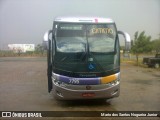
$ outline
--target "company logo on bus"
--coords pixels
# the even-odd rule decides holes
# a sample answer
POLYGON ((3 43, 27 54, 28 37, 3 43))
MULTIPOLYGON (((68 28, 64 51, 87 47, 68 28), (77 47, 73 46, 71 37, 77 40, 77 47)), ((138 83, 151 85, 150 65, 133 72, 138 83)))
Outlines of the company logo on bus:
POLYGON ((91 86, 87 85, 86 88, 86 90, 91 90, 91 86))
POLYGON ((96 77, 98 75, 94 74, 79 74, 80 77, 96 77))

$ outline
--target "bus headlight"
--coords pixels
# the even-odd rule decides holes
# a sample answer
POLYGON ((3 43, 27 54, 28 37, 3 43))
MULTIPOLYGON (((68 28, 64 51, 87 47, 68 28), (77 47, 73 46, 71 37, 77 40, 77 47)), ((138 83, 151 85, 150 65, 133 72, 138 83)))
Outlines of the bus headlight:
POLYGON ((120 80, 118 79, 116 80, 111 82, 106 85, 113 86, 118 85, 120 82, 120 80))
POLYGON ((66 87, 67 84, 61 81, 60 81, 57 79, 53 77, 52 76, 52 81, 53 81, 55 85, 62 87, 66 87))
POLYGON ((100 79, 101 84, 110 84, 108 83, 113 84, 111 83, 115 84, 119 79, 120 81, 120 72, 118 73, 107 76, 103 77, 101 77, 101 81, 100 79))
POLYGON ((116 73, 118 74, 115 74, 116 78, 117 79, 113 81, 109 83, 108 82, 109 86, 114 86, 119 84, 120 82, 120 73, 116 73))

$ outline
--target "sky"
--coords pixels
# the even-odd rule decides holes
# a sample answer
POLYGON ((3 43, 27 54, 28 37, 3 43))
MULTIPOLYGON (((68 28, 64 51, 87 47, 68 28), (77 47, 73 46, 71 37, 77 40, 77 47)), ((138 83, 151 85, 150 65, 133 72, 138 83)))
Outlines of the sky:
MULTIPOLYGON (((134 35, 136 31, 142 32, 144 29, 146 35, 150 35, 153 39, 160 38, 160 0, 0 0, 0 49, 7 49, 7 44, 34 44, 36 45, 42 43, 44 33, 48 30, 52 28, 54 18, 57 16, 94 16, 107 17, 111 18, 115 21, 118 30, 121 30, 129 33, 132 39, 134 39, 134 35)), ((122 45, 124 42, 120 40, 122 45)))

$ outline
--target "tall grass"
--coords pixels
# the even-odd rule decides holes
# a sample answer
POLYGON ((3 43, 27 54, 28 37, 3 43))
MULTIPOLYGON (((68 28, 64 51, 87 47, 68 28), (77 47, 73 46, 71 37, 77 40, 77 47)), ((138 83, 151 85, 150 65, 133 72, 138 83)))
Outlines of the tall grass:
POLYGON ((43 57, 47 56, 47 52, 45 50, 43 53, 39 52, 35 51, 37 52, 32 52, 20 53, 16 53, 12 51, 8 50, 0 50, 0 57, 43 57))

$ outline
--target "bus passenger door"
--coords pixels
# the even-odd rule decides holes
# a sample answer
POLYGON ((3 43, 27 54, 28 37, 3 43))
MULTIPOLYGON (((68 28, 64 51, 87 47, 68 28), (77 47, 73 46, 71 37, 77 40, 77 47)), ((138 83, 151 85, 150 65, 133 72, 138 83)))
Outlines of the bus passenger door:
POLYGON ((52 30, 50 30, 46 32, 44 36, 44 38, 43 45, 46 50, 47 48, 47 69, 48 83, 48 92, 51 92, 52 88, 52 57, 51 59, 52 55, 52 43, 50 39, 49 38, 50 33, 52 33, 52 30))

